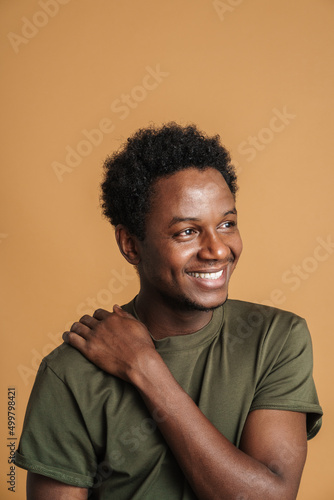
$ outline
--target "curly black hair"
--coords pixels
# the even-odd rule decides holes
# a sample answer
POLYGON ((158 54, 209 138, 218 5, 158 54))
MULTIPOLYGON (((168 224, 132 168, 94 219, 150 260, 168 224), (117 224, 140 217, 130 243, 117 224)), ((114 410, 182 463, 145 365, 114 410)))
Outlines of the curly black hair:
POLYGON ((114 226, 121 224, 127 227, 131 234, 142 240, 145 238, 145 220, 150 208, 150 196, 153 191, 154 182, 160 178, 191 167, 202 169, 210 167, 217 169, 223 176, 234 197, 237 190, 236 175, 234 167, 230 164, 230 156, 227 150, 222 146, 218 135, 210 137, 198 130, 195 125, 181 126, 171 121, 159 128, 153 126, 139 130, 131 137, 126 142, 121 149, 106 159, 104 166, 104 179, 101 185, 102 190, 101 199, 102 208, 104 214, 114 226))

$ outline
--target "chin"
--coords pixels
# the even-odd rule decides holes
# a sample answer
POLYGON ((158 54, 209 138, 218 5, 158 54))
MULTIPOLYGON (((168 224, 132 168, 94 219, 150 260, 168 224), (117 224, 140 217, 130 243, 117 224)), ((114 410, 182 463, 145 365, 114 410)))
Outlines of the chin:
POLYGON ((182 304, 186 310, 193 311, 200 311, 207 312, 212 311, 222 306, 226 301, 228 297, 226 294, 226 297, 219 302, 215 304, 211 305, 206 305, 199 302, 194 301, 187 298, 183 298, 182 304))

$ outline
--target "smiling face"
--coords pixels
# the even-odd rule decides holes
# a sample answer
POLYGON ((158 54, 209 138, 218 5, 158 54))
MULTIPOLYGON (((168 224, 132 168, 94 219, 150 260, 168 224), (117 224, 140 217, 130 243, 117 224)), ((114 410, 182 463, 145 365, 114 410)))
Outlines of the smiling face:
POLYGON ((222 175, 216 169, 210 168, 203 170, 188 168, 167 177, 161 178, 155 183, 150 212, 146 221, 146 235, 144 241, 138 243, 140 261, 138 267, 141 285, 141 294, 150 303, 157 305, 161 302, 178 310, 193 309, 206 311, 215 308, 224 303, 227 298, 229 280, 239 258, 242 248, 242 244, 237 225, 237 218, 234 199, 222 175))

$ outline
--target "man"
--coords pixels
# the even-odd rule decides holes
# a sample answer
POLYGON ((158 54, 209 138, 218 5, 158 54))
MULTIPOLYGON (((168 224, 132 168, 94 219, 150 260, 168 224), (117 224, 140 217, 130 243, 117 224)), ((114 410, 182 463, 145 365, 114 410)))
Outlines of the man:
POLYGON ((124 258, 137 269, 141 287, 136 298, 124 307, 114 306, 113 313, 98 309, 92 317, 85 315, 64 334, 65 343, 43 361, 32 392, 16 461, 17 465, 28 469, 28 499, 84 499, 88 497, 103 499, 188 500, 192 499, 295 500, 306 456, 307 440, 319 431, 322 413, 313 383, 311 342, 305 321, 293 314, 269 307, 228 299, 228 283, 242 251, 235 203, 236 177, 227 152, 216 137, 207 137, 195 128, 169 124, 159 129, 151 128, 139 131, 122 149, 106 161, 102 195, 104 213, 115 227, 117 244, 124 258))

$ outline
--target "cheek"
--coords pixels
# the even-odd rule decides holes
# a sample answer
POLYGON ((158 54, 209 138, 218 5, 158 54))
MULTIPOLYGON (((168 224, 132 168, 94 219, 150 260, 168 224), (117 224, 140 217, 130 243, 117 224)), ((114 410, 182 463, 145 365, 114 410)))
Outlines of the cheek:
POLYGON ((239 233, 237 233, 231 245, 231 249, 234 254, 236 259, 237 259, 240 257, 243 247, 242 239, 241 238, 239 233))
POLYGON ((154 271, 155 274, 163 274, 170 273, 175 268, 179 265, 179 257, 178 253, 173 250, 167 242, 165 245, 161 246, 152 245, 148 253, 146 253, 145 258, 146 266, 149 270, 154 271))
POLYGON ((180 269, 189 264, 189 263, 196 255, 198 250, 193 243, 188 245, 185 243, 176 247, 170 248, 166 248, 166 256, 173 267, 176 267, 180 269))

